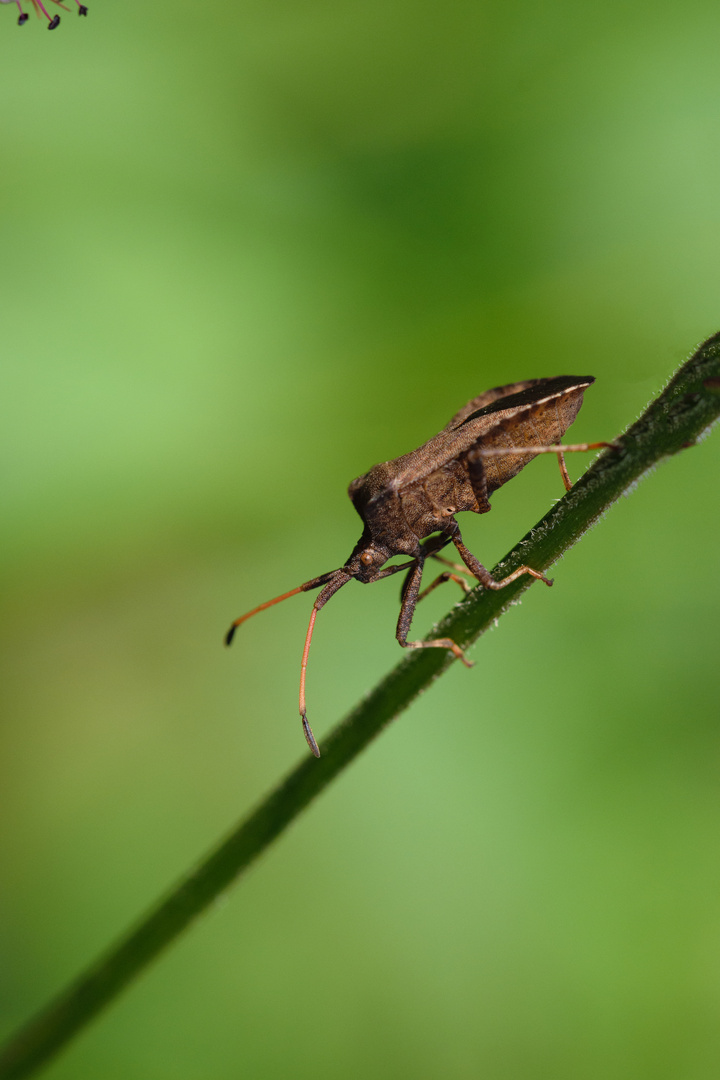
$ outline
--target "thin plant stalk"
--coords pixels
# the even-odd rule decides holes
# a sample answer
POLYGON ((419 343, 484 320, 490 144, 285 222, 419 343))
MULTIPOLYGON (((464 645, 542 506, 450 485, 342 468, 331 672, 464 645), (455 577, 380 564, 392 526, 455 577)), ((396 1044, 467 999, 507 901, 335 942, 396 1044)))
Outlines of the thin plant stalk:
MULTIPOLYGON (((0 1080, 30 1076, 80 1032, 266 850, 272 843, 361 751, 456 659, 451 653, 436 649, 413 651, 352 710, 324 741, 321 759, 308 756, 273 790, 239 826, 160 900, 148 914, 7 1042, 0 1054, 0 1080)), ((707 340, 678 371, 666 388, 618 441, 619 448, 603 452, 574 486, 492 571, 495 577, 507 576, 524 563, 544 572, 591 527, 620 495, 631 490, 640 478, 661 460, 695 444, 720 416, 720 333, 707 340)), ((449 636, 464 649, 474 642, 533 581, 526 574, 498 593, 477 587, 440 622, 430 636, 449 636)))

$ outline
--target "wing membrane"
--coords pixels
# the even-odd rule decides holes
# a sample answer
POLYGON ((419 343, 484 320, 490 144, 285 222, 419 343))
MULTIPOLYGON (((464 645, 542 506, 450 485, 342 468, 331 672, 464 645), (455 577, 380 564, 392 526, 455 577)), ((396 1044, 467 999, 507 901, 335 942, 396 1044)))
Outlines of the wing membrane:
MULTIPOLYGON (((511 384, 512 393, 500 394, 501 387, 472 400, 458 413, 444 430, 417 450, 401 457, 392 463, 394 475, 391 486, 395 491, 425 482, 431 476, 448 468, 452 461, 461 461, 477 447, 502 447, 532 445, 550 445, 559 441, 574 420, 581 405, 584 391, 595 380, 591 377, 562 376, 557 378, 527 381, 521 384, 511 384), (475 409, 478 401, 486 403, 475 409), (489 394, 495 396, 487 403, 489 394)), ((529 453, 487 458, 489 490, 495 490, 520 471, 536 454, 529 453)))

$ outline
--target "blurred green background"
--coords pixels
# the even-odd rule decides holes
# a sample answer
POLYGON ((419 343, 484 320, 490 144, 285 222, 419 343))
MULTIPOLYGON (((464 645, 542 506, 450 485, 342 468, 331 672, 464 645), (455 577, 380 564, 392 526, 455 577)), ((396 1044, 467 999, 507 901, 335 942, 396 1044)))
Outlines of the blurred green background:
MULTIPOLYGON (((142 5, 92 2, 87 20, 68 13, 52 35, 34 17, 18 30, 15 7, 0 8, 2 201, 0 211, 3 484, 0 1006, 3 1032, 12 1030, 122 931, 306 752, 295 710, 299 661, 311 600, 301 595, 244 627, 228 653, 221 638, 230 620, 257 603, 344 562, 360 532, 345 487, 372 464, 412 449, 437 431, 468 398, 501 382, 563 373, 596 375, 572 438, 609 439, 634 418, 698 341, 720 328, 720 13, 713 2, 608 4, 330 2, 142 5)), ((661 467, 557 566, 553 592, 534 587, 475 651, 472 673, 456 664, 302 819, 249 876, 47 1071, 54 1080, 294 1078, 716 1078, 720 1064, 720 927, 717 565, 719 440, 716 436, 661 467)), ((345 589, 319 617, 309 675, 310 715, 318 738, 401 656, 394 639, 397 583, 345 589)), ((554 462, 542 458, 495 496, 493 514, 461 522, 469 547, 491 566, 563 493, 554 462)), ((417 612, 423 634, 456 597, 441 589, 417 612)))

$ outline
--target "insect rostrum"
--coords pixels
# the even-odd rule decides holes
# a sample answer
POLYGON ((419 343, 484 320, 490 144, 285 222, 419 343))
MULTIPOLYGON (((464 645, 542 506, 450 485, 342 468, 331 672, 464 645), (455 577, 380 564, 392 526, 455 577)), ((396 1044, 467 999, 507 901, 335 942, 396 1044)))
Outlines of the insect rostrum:
POLYGON ((526 572, 550 585, 552 581, 526 565, 498 582, 464 545, 455 515, 464 511, 488 513, 491 494, 513 477, 539 453, 557 453, 566 489, 571 487, 562 453, 614 445, 606 442, 561 446, 559 440, 574 420, 593 377, 560 376, 555 378, 533 379, 491 389, 468 402, 440 433, 413 452, 375 466, 350 484, 348 493, 364 524, 363 532, 345 564, 262 604, 234 621, 225 638, 229 646, 237 627, 253 615, 299 592, 321 588, 313 606, 302 657, 299 706, 305 737, 315 757, 321 755, 306 716, 305 681, 308 655, 317 612, 352 578, 367 584, 406 570, 396 634, 400 646, 407 648, 439 647, 450 650, 463 663, 471 667, 459 646, 449 638, 408 642, 407 638, 416 603, 439 583, 452 579, 468 591, 466 581, 446 569, 423 593, 419 593, 425 559, 431 557, 462 573, 470 572, 485 588, 501 589, 526 572), (465 567, 446 562, 438 553, 453 542, 465 567), (383 569, 389 558, 404 554, 410 560, 383 569))

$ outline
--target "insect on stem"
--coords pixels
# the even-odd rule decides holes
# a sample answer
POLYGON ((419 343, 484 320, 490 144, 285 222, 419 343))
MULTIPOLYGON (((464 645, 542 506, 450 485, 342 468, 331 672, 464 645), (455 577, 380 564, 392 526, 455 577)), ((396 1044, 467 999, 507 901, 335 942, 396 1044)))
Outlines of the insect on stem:
POLYGON ((528 464, 538 454, 556 454, 566 491, 572 487, 562 453, 619 447, 617 443, 603 442, 563 445, 560 440, 577 415, 585 391, 595 380, 590 376, 559 376, 552 378, 531 379, 494 388, 470 400, 437 435, 409 454, 382 463, 351 482, 348 494, 362 520, 364 531, 344 565, 262 604, 234 621, 224 639, 229 646, 239 625, 256 614, 296 594, 320 587, 313 606, 302 655, 299 694, 299 709, 305 738, 315 758, 321 754, 306 715, 306 677, 309 652, 318 611, 350 579, 369 584, 406 570, 395 639, 404 649, 445 649, 468 667, 472 666, 459 645, 448 637, 407 641, 416 604, 441 583, 452 580, 467 593, 469 586, 460 575, 468 573, 487 589, 501 590, 525 574, 552 586, 552 580, 536 569, 524 565, 498 581, 464 544, 455 515, 463 511, 485 514, 491 509, 490 496, 528 464), (437 558, 449 568, 421 592, 422 569, 428 556, 437 558), (437 553, 452 542, 463 560, 462 567, 442 558, 437 553), (411 561, 387 565, 397 555, 411 561))

